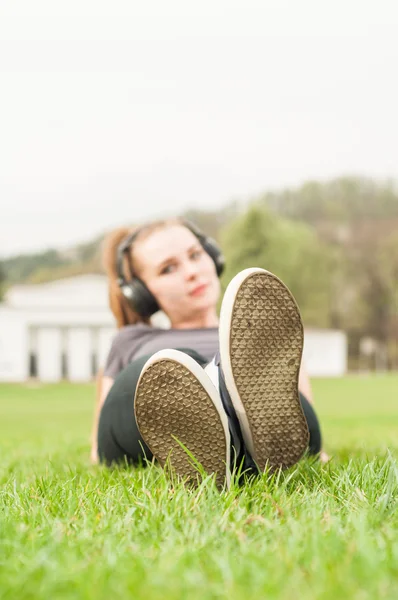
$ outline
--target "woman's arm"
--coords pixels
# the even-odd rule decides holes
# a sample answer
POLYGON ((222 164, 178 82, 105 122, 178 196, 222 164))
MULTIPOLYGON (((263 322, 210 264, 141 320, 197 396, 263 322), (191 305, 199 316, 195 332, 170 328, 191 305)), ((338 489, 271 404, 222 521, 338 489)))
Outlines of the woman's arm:
POLYGON ((113 384, 114 380, 113 378, 103 375, 103 369, 100 369, 97 375, 96 382, 96 398, 91 438, 91 451, 90 456, 91 462, 95 464, 98 463, 98 451, 97 442, 99 418, 101 409, 110 390, 113 384))

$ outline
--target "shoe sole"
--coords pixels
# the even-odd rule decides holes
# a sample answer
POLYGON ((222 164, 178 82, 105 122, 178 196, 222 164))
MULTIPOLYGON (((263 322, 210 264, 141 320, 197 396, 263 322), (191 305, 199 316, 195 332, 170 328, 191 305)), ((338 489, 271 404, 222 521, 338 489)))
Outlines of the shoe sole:
POLYGON ((232 279, 224 295, 220 318, 220 353, 225 382, 240 423, 245 444, 260 470, 290 467, 300 459, 308 446, 309 436, 307 424, 301 405, 298 392, 298 380, 303 348, 303 327, 298 307, 288 288, 272 273, 258 268, 244 270, 232 279))
POLYGON ((189 455, 178 442, 182 443, 202 466, 207 473, 216 473, 216 483, 219 488, 230 484, 230 437, 227 417, 216 389, 204 370, 188 355, 176 350, 163 350, 154 354, 144 365, 137 385, 135 397, 135 415, 138 427, 143 438, 155 457, 164 468, 168 460, 172 468, 179 476, 198 482, 198 471, 189 455))

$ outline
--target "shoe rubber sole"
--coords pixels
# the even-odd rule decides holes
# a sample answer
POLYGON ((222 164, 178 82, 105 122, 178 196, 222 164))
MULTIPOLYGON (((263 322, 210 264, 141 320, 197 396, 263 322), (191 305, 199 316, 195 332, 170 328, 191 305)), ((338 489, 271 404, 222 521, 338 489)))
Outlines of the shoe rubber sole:
POLYGON ((189 455, 178 442, 184 445, 208 474, 216 473, 216 483, 219 488, 230 484, 230 437, 227 417, 216 389, 204 370, 188 355, 179 351, 170 349, 157 352, 144 365, 137 386, 135 396, 135 415, 138 427, 143 438, 155 457, 163 467, 169 462, 173 470, 180 476, 194 481, 198 481, 198 471, 189 455))
POLYGON ((268 467, 272 470, 290 467, 300 459, 308 445, 309 436, 307 424, 301 405, 298 392, 298 380, 303 348, 303 327, 298 307, 288 288, 274 274, 259 268, 243 270, 231 280, 223 299, 220 318, 220 357, 226 385, 239 420, 244 441, 253 459, 261 471, 268 467))

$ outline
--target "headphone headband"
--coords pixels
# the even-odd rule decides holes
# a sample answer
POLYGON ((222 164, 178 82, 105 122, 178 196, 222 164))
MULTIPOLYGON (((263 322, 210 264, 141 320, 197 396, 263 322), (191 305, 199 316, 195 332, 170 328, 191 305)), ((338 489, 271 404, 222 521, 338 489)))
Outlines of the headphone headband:
MULTIPOLYGON (((128 235, 119 245, 117 249, 117 267, 118 281, 119 287, 127 282, 126 281, 123 271, 123 260, 126 253, 128 253, 133 243, 142 229, 142 227, 136 231, 128 235)), ((131 267, 131 260, 128 254, 128 262, 131 267)))

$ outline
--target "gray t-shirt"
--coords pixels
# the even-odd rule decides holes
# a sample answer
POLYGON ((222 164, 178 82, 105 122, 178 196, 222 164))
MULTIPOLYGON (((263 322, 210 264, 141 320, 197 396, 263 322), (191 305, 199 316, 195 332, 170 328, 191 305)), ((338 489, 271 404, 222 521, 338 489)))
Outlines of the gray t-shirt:
POLYGON ((120 329, 113 340, 104 370, 104 375, 114 378, 131 362, 139 357, 169 348, 188 348, 194 350, 209 362, 218 350, 218 328, 188 329, 162 329, 141 323, 134 325, 129 325, 120 329))

